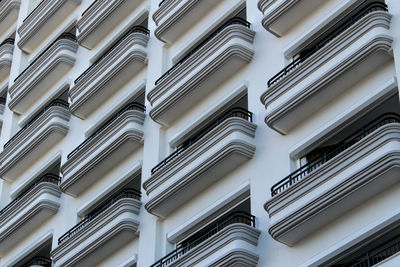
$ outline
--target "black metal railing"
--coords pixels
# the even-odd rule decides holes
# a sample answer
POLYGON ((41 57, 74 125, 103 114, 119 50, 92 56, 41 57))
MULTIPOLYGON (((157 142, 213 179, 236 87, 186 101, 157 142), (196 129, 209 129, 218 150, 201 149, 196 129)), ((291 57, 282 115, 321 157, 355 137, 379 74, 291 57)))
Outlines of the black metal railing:
POLYGON ((51 267, 52 263, 51 259, 44 257, 38 256, 36 257, 35 257, 26 264, 22 265, 22 267, 40 266, 47 267, 51 267))
POLYGON ((4 144, 4 149, 9 146, 12 142, 24 132, 41 116, 48 110, 52 107, 58 106, 63 107, 67 109, 69 108, 68 102, 58 99, 57 99, 50 103, 44 108, 39 112, 28 122, 11 138, 4 144))
POLYGON ((82 16, 90 10, 90 8, 99 0, 94 0, 90 6, 89 4, 89 6, 82 14, 82 16))
POLYGON ((91 212, 86 216, 76 225, 69 230, 63 235, 58 239, 58 245, 59 245, 64 242, 71 237, 81 230, 84 227, 95 218, 102 213, 112 206, 113 204, 122 199, 127 198, 140 200, 141 196, 141 192, 135 189, 133 189, 129 188, 124 190, 120 193, 115 196, 112 197, 107 200, 104 205, 102 205, 91 212))
POLYGON ((0 104, 5 105, 6 103, 6 98, 2 97, 0 97, 0 104))
POLYGON ((271 187, 271 196, 275 196, 289 187, 306 177, 307 175, 335 157, 365 137, 379 128, 387 124, 392 123, 400 123, 400 116, 396 114, 392 113, 388 113, 381 116, 381 117, 365 126, 345 139, 334 148, 330 151, 326 152, 323 156, 315 160, 309 162, 305 165, 296 170, 280 181, 271 187))
POLYGON ((3 41, 0 45, 1 46, 3 46, 5 44, 9 44, 14 45, 14 41, 16 41, 12 38, 7 38, 7 39, 3 41))
POLYGON ((77 42, 76 36, 70 33, 63 33, 54 41, 41 53, 33 60, 33 62, 28 65, 14 80, 14 82, 18 80, 23 74, 45 54, 48 50, 50 48, 58 41, 62 39, 67 39, 72 41, 77 42))
POLYGON ((253 116, 252 112, 242 108, 237 107, 231 109, 224 113, 214 121, 204 128, 198 133, 193 137, 185 141, 177 147, 177 149, 162 161, 154 167, 152 168, 151 173, 152 175, 162 168, 175 158, 180 154, 199 140, 213 129, 219 125, 224 121, 229 118, 235 117, 242 118, 251 122, 252 122, 252 116, 253 116))
POLYGON ((241 223, 246 224, 252 227, 255 227, 255 216, 245 212, 233 212, 227 216, 222 219, 215 222, 208 226, 204 234, 195 240, 188 243, 184 245, 179 246, 173 251, 168 254, 156 262, 149 267, 162 267, 170 265, 172 263, 197 246, 210 238, 215 235, 226 227, 233 224, 241 223))
POLYGON ((21 193, 12 201, 0 211, 0 215, 4 214, 4 213, 12 207, 20 200, 25 196, 37 186, 42 183, 46 182, 48 183, 52 183, 57 185, 60 183, 61 179, 61 178, 53 174, 46 174, 37 180, 21 193))
POLYGON ((379 263, 380 262, 386 259, 399 252, 400 250, 400 236, 396 236, 396 237, 378 247, 371 251, 369 251, 362 257, 355 261, 350 267, 369 267, 379 263))
POLYGON ((302 51, 299 53, 299 57, 289 64, 279 72, 271 78, 268 82, 268 87, 273 85, 297 67, 312 55, 318 51, 335 38, 366 15, 372 12, 377 11, 388 11, 387 6, 383 3, 379 2, 375 2, 368 5, 352 16, 344 21, 343 23, 338 26, 335 26, 329 29, 325 33, 321 34, 327 36, 321 40, 310 48, 302 51))
POLYGON ((166 78, 169 75, 173 72, 185 61, 194 54, 207 43, 212 39, 219 33, 228 26, 237 24, 242 25, 248 28, 250 28, 250 22, 247 21, 239 17, 234 17, 229 20, 207 37, 199 44, 189 52, 173 66, 167 71, 158 79, 155 81, 155 85, 156 85, 166 78))
POLYGON ((145 106, 139 103, 133 102, 134 103, 130 103, 125 106, 112 117, 103 124, 92 134, 83 142, 71 152, 67 155, 67 159, 69 159, 75 154, 79 151, 98 135, 114 121, 118 118, 124 113, 129 110, 137 110, 143 112, 145 112, 145 106))
POLYGON ((37 10, 40 8, 41 8, 42 4, 46 1, 42 0, 33 10, 29 13, 23 21, 24 22, 37 10))
POLYGON ((146 35, 149 35, 149 30, 142 26, 135 26, 126 33, 115 43, 102 54, 95 62, 91 65, 80 75, 75 79, 75 84, 78 82, 85 76, 102 60, 116 47, 129 35, 136 32, 142 33, 146 35))

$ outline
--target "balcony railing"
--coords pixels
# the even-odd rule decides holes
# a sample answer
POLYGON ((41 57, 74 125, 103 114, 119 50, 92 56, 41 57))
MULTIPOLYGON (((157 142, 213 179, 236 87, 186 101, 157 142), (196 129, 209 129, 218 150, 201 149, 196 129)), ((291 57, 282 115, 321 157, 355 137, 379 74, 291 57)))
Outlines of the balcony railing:
POLYGON ((268 82, 268 87, 270 87, 296 68, 308 58, 312 55, 318 51, 335 38, 366 15, 372 12, 377 11, 383 11, 387 12, 387 6, 383 3, 379 2, 371 3, 346 20, 338 26, 333 27, 321 34, 325 38, 323 38, 310 48, 302 51, 298 55, 300 56, 289 64, 279 72, 271 78, 268 82))
POLYGON ((219 33, 228 26, 237 24, 242 25, 248 28, 250 28, 250 22, 238 17, 234 17, 229 20, 215 31, 211 34, 199 44, 189 52, 178 62, 173 66, 158 79, 155 81, 155 85, 159 84, 164 79, 173 72, 185 61, 194 54, 207 43, 219 33))
POLYGON ((179 247, 162 258, 152 265, 150 267, 162 267, 167 266, 171 264, 178 259, 196 247, 210 238, 215 235, 226 227, 230 225, 238 223, 242 223, 250 226, 255 228, 255 216, 252 215, 245 212, 233 212, 224 218, 213 223, 205 229, 205 233, 195 240, 184 245, 180 245, 179 247))
POLYGON ((61 178, 53 174, 46 174, 40 178, 32 184, 20 194, 12 201, 0 211, 0 215, 4 214, 4 213, 16 204, 20 200, 30 192, 37 186, 42 183, 46 182, 51 183, 58 185, 60 183, 61 179, 61 178))
POLYGON ((3 41, 0 45, 0 47, 4 45, 5 44, 9 44, 14 45, 14 41, 16 41, 12 38, 7 38, 7 39, 3 41))
POLYGON ((102 126, 91 135, 83 142, 71 152, 67 155, 67 159, 69 159, 75 154, 79 151, 98 135, 114 121, 118 118, 124 113, 129 110, 137 110, 143 112, 146 110, 145 106, 139 103, 134 102, 128 104, 124 107, 116 114, 102 125, 102 126))
POLYGON ((282 192, 305 177, 310 173, 318 168, 327 162, 334 158, 342 152, 346 150, 353 145, 361 140, 365 137, 379 128, 387 124, 392 123, 400 123, 400 116, 392 113, 388 113, 381 116, 381 117, 365 126, 348 137, 335 148, 328 152, 324 153, 323 157, 317 159, 309 162, 286 177, 271 187, 271 196, 274 196, 282 192))
POLYGON ((22 265, 22 267, 40 266, 45 267, 50 267, 52 266, 52 262, 51 259, 44 257, 39 256, 35 257, 26 264, 22 265))
POLYGON ((132 28, 126 33, 115 43, 108 49, 88 68, 80 75, 75 79, 75 84, 78 82, 88 73, 103 59, 116 47, 129 35, 136 32, 142 33, 146 35, 149 35, 149 30, 142 26, 135 26, 132 28))
POLYGON ((31 66, 38 61, 38 59, 46 53, 50 47, 51 47, 58 41, 62 39, 66 39, 70 40, 74 42, 77 42, 76 36, 70 33, 63 33, 44 50, 40 55, 36 57, 34 61, 19 74, 14 80, 15 83, 31 66))
POLYGON ((34 116, 30 121, 26 123, 24 127, 19 130, 13 137, 4 144, 4 149, 9 146, 12 142, 24 132, 42 115, 49 109, 52 107, 58 106, 63 107, 67 109, 69 109, 69 105, 68 102, 58 99, 55 100, 49 104, 34 116))
POLYGON ((399 252, 400 250, 400 236, 396 236, 396 237, 385 243, 371 251, 369 251, 362 257, 355 261, 350 267, 369 267, 379 263, 380 262, 386 259, 399 252))
POLYGON ((233 108, 224 113, 214 121, 194 136, 187 140, 177 147, 175 151, 154 167, 152 168, 151 173, 152 175, 158 171, 166 165, 180 154, 199 140, 213 129, 219 125, 224 121, 229 118, 235 117, 242 118, 248 121, 252 122, 253 113, 245 109, 236 107, 238 108, 233 108))
POLYGON ((119 200, 122 199, 127 198, 140 200, 141 196, 141 192, 135 189, 126 189, 114 197, 112 197, 105 202, 105 204, 89 213, 86 217, 76 225, 68 231, 58 239, 58 245, 62 244, 64 242, 80 231, 80 230, 92 221, 92 220, 105 211, 115 203, 119 200))

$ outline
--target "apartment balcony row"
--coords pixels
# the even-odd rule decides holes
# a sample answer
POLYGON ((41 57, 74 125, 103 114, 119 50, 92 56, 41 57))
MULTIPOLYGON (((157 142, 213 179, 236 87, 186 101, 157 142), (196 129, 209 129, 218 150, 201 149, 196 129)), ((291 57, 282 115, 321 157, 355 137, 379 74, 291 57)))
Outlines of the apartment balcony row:
POLYGON ((194 105, 222 83, 227 80, 252 60, 254 53, 252 49, 255 32, 250 29, 250 23, 240 18, 231 19, 207 37, 155 82, 155 87, 146 95, 152 106, 152 110, 149 113, 152 119, 164 125, 168 125, 190 107, 194 105))
POLYGON ((18 44, 18 47, 25 52, 30 53, 34 52, 41 44, 45 42, 48 37, 53 33, 55 29, 54 25, 58 25, 70 15, 76 7, 80 5, 81 0, 42 0, 30 13, 23 21, 23 22, 17 31, 20 37, 18 44))
POLYGON ((58 186, 60 179, 59 177, 52 174, 46 174, 30 185, 12 201, 0 211, 0 255, 2 255, 35 229, 57 212, 60 206, 60 200, 61 192, 58 186))
POLYGON ((300 52, 297 58, 268 81, 268 90, 261 95, 261 102, 265 105, 267 112, 265 121, 268 126, 282 134, 286 134, 303 120, 309 117, 322 107, 326 105, 335 97, 392 59, 391 48, 393 39, 389 32, 391 17, 384 4, 377 2, 366 6, 349 17, 345 18, 342 23, 327 30, 308 46, 300 52))
POLYGON ((376 195, 398 182, 400 171, 400 117, 396 114, 386 114, 376 119, 345 139, 336 146, 325 152, 321 157, 311 161, 280 181, 271 188, 272 198, 265 203, 265 208, 271 219, 270 233, 273 238, 288 245, 293 245, 304 237, 314 232, 319 228, 337 218, 344 213, 376 195))
POLYGON ((240 108, 229 110, 197 132, 184 142, 170 155, 153 168, 151 172, 151 177, 143 183, 143 187, 149 197, 149 201, 144 205, 148 212, 163 218, 191 199, 197 194, 219 179, 242 164, 252 158, 255 152, 254 138, 256 126, 252 121, 252 113, 240 108))
POLYGON ((258 260, 258 255, 254 253, 257 251, 258 239, 261 232, 255 228, 255 217, 245 212, 233 212, 216 221, 211 223, 194 235, 196 239, 185 242, 177 246, 177 248, 153 264, 151 267, 182 266, 257 266, 258 260))
POLYGON ((56 266, 64 267, 69 266, 94 266, 108 256, 117 251, 129 241, 134 239, 139 234, 138 230, 140 223, 138 215, 141 207, 140 196, 140 192, 132 189, 127 189, 117 195, 109 199, 103 204, 91 212, 76 225, 58 239, 58 246, 52 250, 51 255, 56 266))
POLYGON ((5 143, 3 151, 0 154, 0 176, 7 181, 12 181, 36 160, 50 149, 68 133, 70 114, 68 107, 68 103, 60 100, 56 100, 49 104, 37 114, 18 131, 9 141, 5 143))
POLYGON ((3 0, 1 1, 0 2, 0 37, 1 37, 8 34, 6 33, 11 33, 14 29, 13 30, 13 25, 17 25, 16 24, 18 17, 19 10, 21 2, 21 0, 3 0))
POLYGON ((147 52, 146 48, 149 37, 149 31, 141 26, 134 26, 115 43, 97 60, 75 80, 74 86, 70 88, 69 93, 71 101, 71 112, 75 115, 81 118, 85 118, 99 106, 103 102, 111 96, 130 80, 136 74, 145 67, 147 56, 147 52))
POLYGON ((112 30, 133 12, 144 0, 131 0, 127 1, 115 0, 94 0, 92 4, 83 12, 81 17, 76 24, 79 31, 78 40, 81 45, 89 49, 92 49, 108 35, 112 32, 112 30))
POLYGON ((67 156, 67 160, 64 164, 61 169, 64 178, 61 184, 61 189, 65 192, 71 195, 76 196, 89 187, 95 181, 106 173, 138 148, 143 142, 144 135, 143 124, 145 117, 145 108, 142 104, 136 103, 130 103, 124 107, 116 114, 101 126, 90 136, 67 156))
POLYGON ((4 42, 0 44, 0 89, 4 88, 8 86, 8 78, 10 73, 12 58, 14 46, 14 39, 10 38, 9 38, 4 41, 4 42), (5 84, 7 85, 2 85, 5 84))
POLYGON ((36 58, 32 61, 30 65, 23 70, 14 81, 14 82, 9 88, 10 99, 9 108, 13 111, 19 114, 25 113, 32 105, 34 103, 43 97, 52 87, 54 85, 63 78, 66 73, 72 68, 75 62, 78 45, 75 36, 69 33, 63 33, 44 51, 36 58))

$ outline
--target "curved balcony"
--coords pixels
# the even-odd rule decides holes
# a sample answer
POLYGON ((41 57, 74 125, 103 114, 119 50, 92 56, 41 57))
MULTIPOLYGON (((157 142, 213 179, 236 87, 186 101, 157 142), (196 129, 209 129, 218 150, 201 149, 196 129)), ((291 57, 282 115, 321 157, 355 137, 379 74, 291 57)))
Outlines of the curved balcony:
POLYGON ((143 132, 143 124, 145 116, 145 107, 138 103, 130 103, 121 110, 104 124, 81 144, 67 156, 67 160, 61 169, 64 179, 61 185, 61 189, 67 193, 76 196, 109 171, 130 154, 136 150, 143 142, 144 133, 143 132))
POLYGON ((81 0, 42 0, 36 7, 23 21, 23 22, 17 31, 20 37, 18 44, 18 47, 25 52, 32 53, 36 49, 58 28, 53 25, 59 25, 67 19, 67 18, 81 2, 81 0))
POLYGON ((58 245, 51 253, 55 266, 94 266, 105 258, 119 249, 137 236, 140 222, 138 215, 141 207, 140 196, 140 192, 133 189, 128 189, 109 199, 100 207, 90 213, 80 222, 68 231, 58 239, 58 245), (100 249, 107 246, 108 250, 100 249))
POLYGON ((75 80, 75 84, 69 91, 71 102, 71 111, 80 118, 85 118, 95 110, 100 105, 115 93, 137 73, 145 67, 147 54, 146 48, 149 37, 149 31, 141 26, 135 26, 129 31, 84 72, 75 80))
POLYGON ((21 0, 3 0, 1 1, 0 2, 0 37, 7 35, 9 33, 11 34, 15 30, 18 17, 21 0))
POLYGON ((387 114, 366 126, 350 136, 339 146, 319 159, 311 162, 292 173, 274 185, 271 189, 272 198, 266 202, 265 207, 271 219, 271 225, 269 231, 273 238, 285 244, 292 245, 299 240, 353 208, 398 182, 400 171, 400 116, 393 114, 387 114))
POLYGON ((46 174, 32 184, 4 208, 0 212, 0 255, 2 255, 13 246, 21 240, 34 229, 46 221, 54 214, 57 212, 60 206, 60 200, 61 192, 58 186, 60 179, 59 177, 52 174, 46 174))
POLYGON ((157 80, 153 89, 148 93, 147 97, 153 107, 150 113, 152 119, 166 126, 178 117, 186 110, 197 103, 208 94, 251 61, 254 53, 252 48, 255 32, 250 29, 250 23, 240 18, 233 18, 226 23, 209 36, 157 80))
POLYGON ((217 5, 219 1, 203 1, 184 0, 180 1, 164 1, 160 2, 159 7, 153 14, 153 19, 157 26, 155 31, 155 35, 158 39, 171 44, 185 32, 193 26, 195 22, 199 21, 203 17, 215 6, 217 5))
POLYGON ((81 17, 77 23, 77 27, 79 30, 78 40, 81 45, 91 49, 95 47, 99 43, 108 35, 112 32, 112 30, 122 22, 125 18, 129 17, 132 13, 144 0, 94 0, 92 4, 83 12, 81 17))
POLYGON ((203 230, 204 234, 197 239, 189 243, 180 246, 152 265, 150 267, 183 266, 232 266, 241 265, 245 262, 247 266, 257 266, 258 260, 258 256, 254 252, 257 248, 260 231, 255 228, 255 216, 242 212, 234 212, 222 219, 215 222, 208 226, 203 230))
POLYGON ((21 72, 9 89, 10 99, 9 108, 16 113, 23 114, 36 102, 42 98, 45 94, 49 92, 53 85, 54 85, 63 78, 66 73, 72 68, 75 62, 78 46, 75 35, 67 33, 63 33, 43 52, 26 68, 21 72))
POLYGON ((390 35, 389 31, 391 16, 387 11, 386 6, 380 3, 372 3, 344 21, 328 30, 326 35, 313 46, 300 53, 300 57, 287 66, 268 81, 268 90, 261 95, 261 101, 265 106, 267 110, 265 121, 268 126, 282 134, 286 134, 304 120, 308 118, 322 107, 326 105, 334 98, 381 66, 393 59, 390 52, 393 39, 390 35), (358 74, 350 76, 350 72, 358 74))
POLYGON ((7 142, 5 143, 3 151, 0 154, 0 174, 2 178, 8 181, 12 181, 14 179, 27 168, 50 149, 67 134, 69 127, 70 111, 69 113, 68 105, 65 101, 57 100, 51 103, 44 108, 7 142))
POLYGON ((143 187, 149 196, 149 200, 144 207, 151 213, 160 217, 165 217, 171 212, 216 181, 245 162, 252 158, 255 152, 255 148, 253 140, 256 128, 256 125, 252 123, 252 113, 242 109, 235 108, 222 115, 203 129, 193 137, 181 144, 175 152, 170 155, 153 168, 151 177, 143 183, 143 187))
POLYGON ((12 58, 14 46, 14 39, 10 38, 9 38, 4 41, 4 42, 0 44, 0 90, 3 86, 1 85, 5 82, 8 83, 8 78, 10 73, 12 58))

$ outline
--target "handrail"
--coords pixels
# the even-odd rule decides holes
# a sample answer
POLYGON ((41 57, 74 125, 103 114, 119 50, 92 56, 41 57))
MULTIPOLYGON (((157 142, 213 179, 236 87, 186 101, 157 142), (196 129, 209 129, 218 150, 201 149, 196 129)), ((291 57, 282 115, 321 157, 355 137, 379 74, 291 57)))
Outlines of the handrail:
POLYGON ((238 211, 231 213, 219 220, 206 227, 207 232, 195 240, 185 245, 178 246, 175 250, 169 253, 165 256, 156 262, 149 267, 163 267, 169 265, 188 252, 197 246, 213 236, 222 230, 226 227, 233 224, 239 223, 243 223, 255 228, 255 216, 245 212, 238 211))
POLYGON ((379 128, 387 124, 392 123, 400 123, 400 116, 396 114, 392 113, 388 113, 383 115, 376 120, 368 124, 346 138, 337 147, 330 151, 325 153, 323 157, 309 162, 305 165, 301 167, 287 176, 271 187, 271 195, 272 197, 282 192, 308 175, 308 174, 335 157, 365 137, 379 128))
POLYGON ((80 75, 76 78, 74 82, 75 84, 77 83, 85 76, 103 59, 116 47, 129 35, 133 33, 138 32, 142 33, 146 35, 149 35, 149 30, 142 26, 138 25, 132 28, 126 33, 115 43, 109 48, 92 64, 80 75))
POLYGON ((119 200, 121 199, 128 198, 140 200, 141 196, 141 192, 135 189, 128 188, 128 189, 123 190, 122 192, 115 196, 108 199, 105 203, 105 204, 94 210, 87 215, 76 225, 69 230, 58 239, 58 245, 59 245, 74 235, 95 218, 106 210, 119 200))
POLYGON ((152 175, 166 165, 176 157, 180 154, 199 140, 213 129, 219 125, 224 121, 229 118, 233 117, 237 117, 242 118, 251 122, 252 122, 252 116, 253 116, 252 112, 242 108, 237 107, 228 110, 198 133, 193 137, 185 141, 177 147, 177 149, 162 161, 152 168, 151 173, 152 175))
POLYGON ((42 115, 49 109, 52 107, 57 106, 63 107, 67 109, 69 108, 69 106, 68 102, 58 99, 55 100, 47 105, 47 106, 40 111, 28 122, 11 138, 4 144, 4 149, 8 146, 29 127, 42 115))
POLYGON ((46 174, 37 180, 21 193, 12 201, 0 211, 0 215, 2 215, 3 214, 13 206, 20 200, 36 187, 38 185, 44 182, 47 182, 52 183, 57 185, 60 183, 61 179, 61 178, 56 175, 52 174, 48 173, 50 174, 46 174))
POLYGON ((14 45, 15 40, 12 38, 8 38, 4 40, 0 45, 1 46, 3 46, 5 44, 10 44, 14 45))
POLYGON ((155 86, 163 80, 174 71, 185 61, 194 54, 207 43, 219 33, 228 26, 236 24, 239 24, 244 26, 248 28, 250 28, 250 22, 247 21, 239 17, 235 17, 230 19, 220 27, 211 34, 199 44, 194 48, 190 51, 181 59, 173 66, 163 74, 160 78, 155 81, 155 86))
POLYGON ((45 54, 48 50, 50 48, 58 41, 62 39, 66 39, 70 40, 74 42, 77 42, 76 36, 70 33, 63 33, 55 40, 41 53, 20 73, 14 80, 15 83, 31 66, 38 61, 39 58, 45 54))
POLYGON ((337 27, 333 26, 320 35, 328 35, 312 47, 308 49, 304 50, 300 52, 300 56, 285 67, 270 79, 269 79, 267 84, 269 88, 270 87, 281 79, 307 59, 316 52, 318 51, 344 31, 354 24, 363 17, 368 14, 375 11, 388 11, 387 6, 384 3, 378 2, 371 3, 349 18, 337 27))
POLYGON ((130 103, 125 106, 120 110, 112 117, 103 124, 99 128, 77 147, 71 152, 67 155, 67 159, 69 159, 75 154, 79 151, 88 143, 93 139, 99 134, 114 121, 124 113, 129 110, 136 110, 140 111, 145 112, 145 106, 141 104, 136 102, 131 102, 133 103, 130 103))
POLYGON ((99 0, 94 0, 91 5, 89 5, 87 9, 83 12, 81 16, 83 16, 86 12, 87 14, 88 10, 99 0))
POLYGON ((37 256, 30 260, 29 263, 23 265, 22 267, 29 267, 37 265, 37 266, 50 267, 51 267, 52 263, 52 260, 48 258, 40 256, 37 256))
POLYGON ((23 22, 24 22, 38 9, 39 9, 44 2, 44 0, 42 0, 28 15, 24 18, 23 22))
POLYGON ((399 235, 381 245, 377 248, 377 247, 372 250, 371 250, 364 254, 365 255, 359 258, 360 259, 354 260, 357 261, 350 266, 351 267, 361 267, 372 266, 390 257, 400 251, 400 235, 399 235), (393 244, 389 245, 388 244, 392 243, 393 241, 393 244), (377 252, 376 250, 379 248, 377 252), (372 252, 376 251, 375 253, 372 252))

